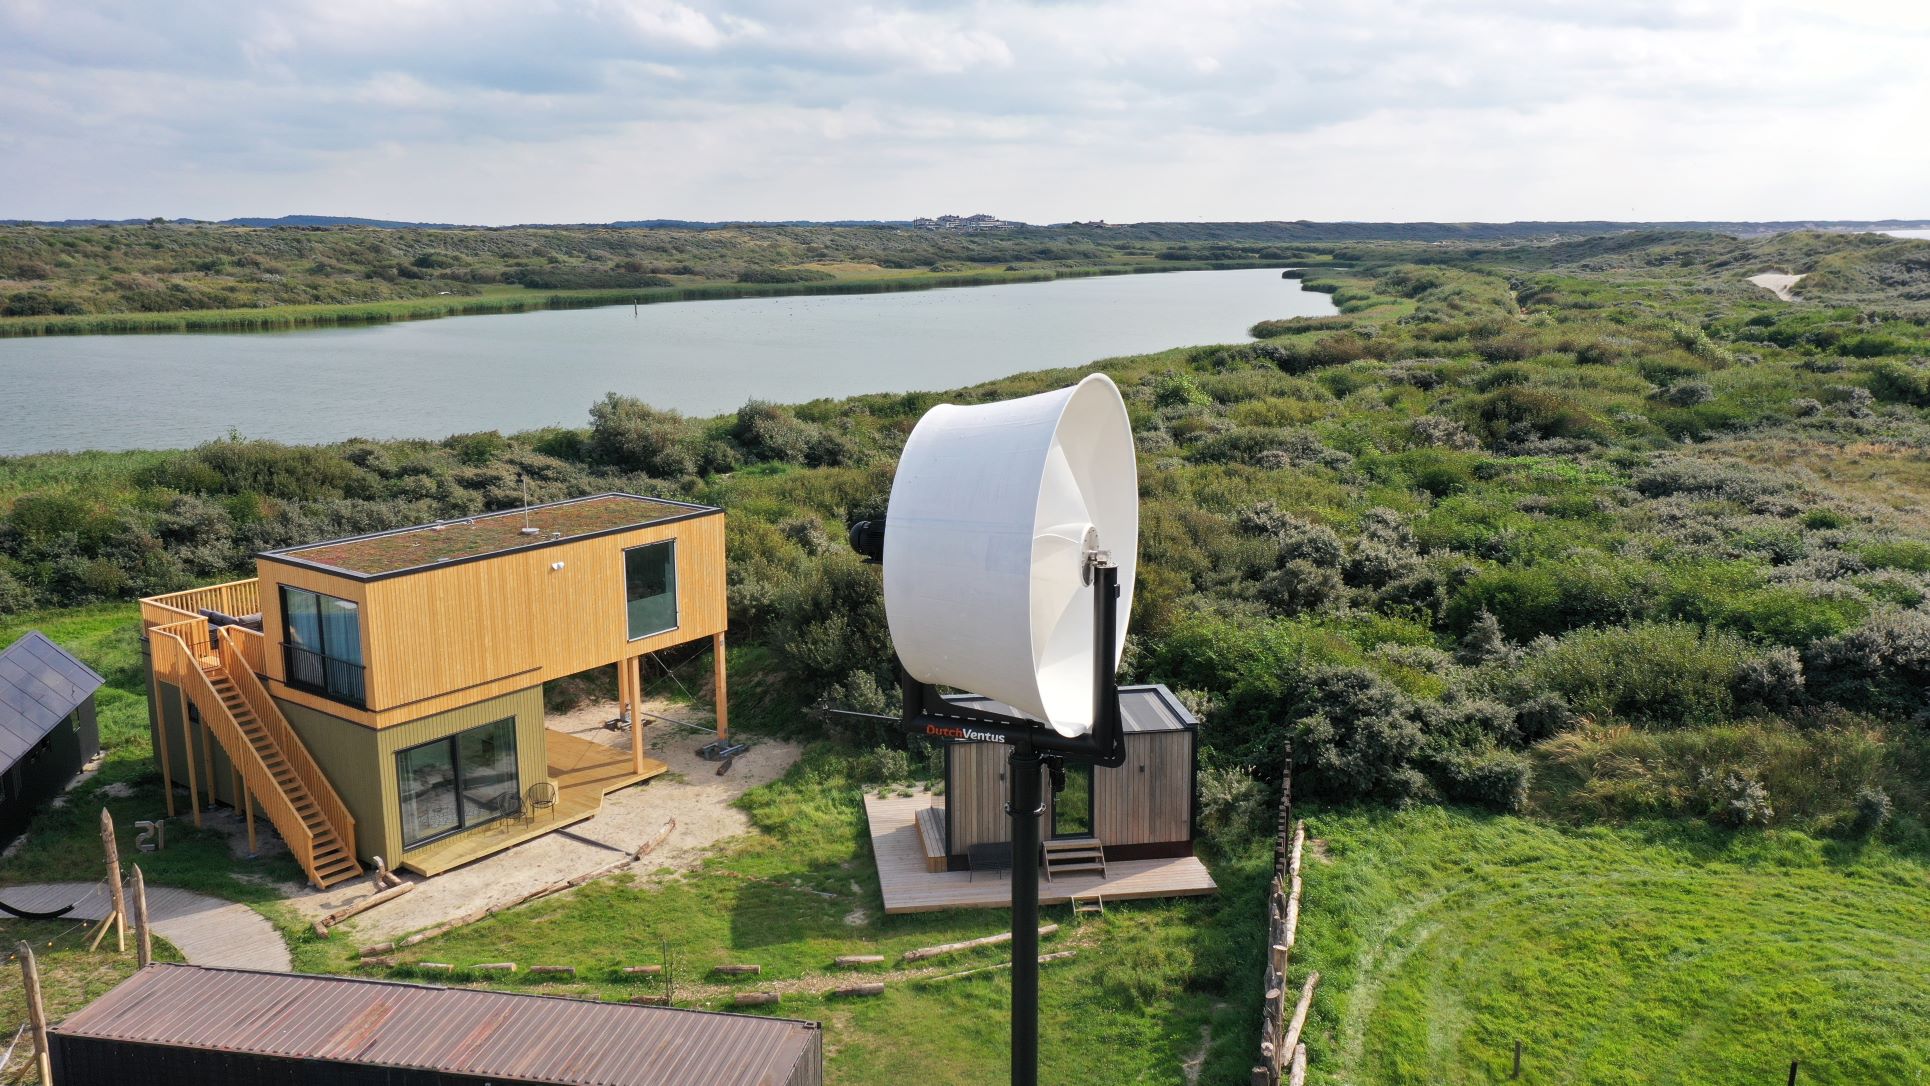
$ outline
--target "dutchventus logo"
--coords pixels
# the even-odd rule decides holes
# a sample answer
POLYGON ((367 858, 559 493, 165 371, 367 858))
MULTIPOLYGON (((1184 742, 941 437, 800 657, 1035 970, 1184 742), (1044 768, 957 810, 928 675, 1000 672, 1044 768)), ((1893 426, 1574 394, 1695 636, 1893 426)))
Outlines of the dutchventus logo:
POLYGON ((1005 742, 1005 736, 968 727, 941 726, 926 724, 923 731, 926 735, 935 737, 986 742, 1005 742))

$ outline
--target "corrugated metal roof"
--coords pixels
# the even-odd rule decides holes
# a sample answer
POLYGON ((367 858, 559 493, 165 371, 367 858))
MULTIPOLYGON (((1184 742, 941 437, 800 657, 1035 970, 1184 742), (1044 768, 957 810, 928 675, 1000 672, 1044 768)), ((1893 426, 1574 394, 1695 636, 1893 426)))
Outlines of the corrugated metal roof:
POLYGON ((146 968, 51 1030, 65 1036, 492 1077, 509 1082, 602 1086, 781 1086, 815 1044, 816 1024, 782 1019, 330 976, 287 974, 157 963, 146 968))
POLYGON ((37 631, 30 631, 0 653, 0 773, 12 767, 64 719, 105 683, 101 676, 37 631))
MULTIPOLYGON (((1196 726, 1199 722, 1164 684, 1145 684, 1119 687, 1123 731, 1128 734, 1185 730, 1196 726)), ((946 696, 946 700, 973 706, 1004 715, 1032 719, 1007 705, 979 695, 957 694, 946 696)))

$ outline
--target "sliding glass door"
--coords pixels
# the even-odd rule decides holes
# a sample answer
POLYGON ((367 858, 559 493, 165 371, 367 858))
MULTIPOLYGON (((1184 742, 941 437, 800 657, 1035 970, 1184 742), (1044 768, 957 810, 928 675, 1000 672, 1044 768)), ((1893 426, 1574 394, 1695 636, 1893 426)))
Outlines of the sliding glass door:
POLYGON ((396 756, 401 819, 405 847, 412 847, 444 835, 521 812, 514 717, 401 751, 396 756))

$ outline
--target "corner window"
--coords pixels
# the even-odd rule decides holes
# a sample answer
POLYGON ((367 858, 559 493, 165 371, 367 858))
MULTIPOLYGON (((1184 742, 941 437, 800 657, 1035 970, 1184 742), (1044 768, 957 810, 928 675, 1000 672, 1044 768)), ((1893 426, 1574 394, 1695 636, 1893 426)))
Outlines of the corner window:
POLYGON ((678 626, 675 545, 672 539, 624 550, 624 565, 628 628, 628 639, 633 640, 674 629, 678 626))
POLYGON ((444 835, 517 814, 521 808, 514 718, 509 718, 396 753, 397 782, 404 845, 410 848, 444 835))
POLYGON ((358 605, 354 602, 284 585, 281 590, 283 610, 283 648, 286 680, 290 685, 307 689, 356 706, 365 705, 365 699, 358 605))

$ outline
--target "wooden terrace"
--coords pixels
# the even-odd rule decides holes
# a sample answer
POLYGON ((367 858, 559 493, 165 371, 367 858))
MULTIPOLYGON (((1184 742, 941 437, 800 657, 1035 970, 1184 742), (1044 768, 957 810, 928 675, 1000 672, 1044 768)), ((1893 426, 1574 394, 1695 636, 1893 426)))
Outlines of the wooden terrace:
MULTIPOLYGON (((879 798, 867 793, 864 800, 886 914, 938 911, 949 908, 1009 908, 1011 888, 1009 873, 981 873, 975 879, 969 871, 929 871, 925 831, 921 831, 920 811, 943 807, 944 798, 927 794, 910 797, 879 798)), ((1074 898, 1117 900, 1206 895, 1219 889, 1198 857, 1186 856, 1151 860, 1108 861, 1106 874, 1068 874, 1039 884, 1041 904, 1063 904, 1074 898)), ((928 814, 922 820, 928 828, 937 822, 928 814)))
POLYGON ((598 814, 607 794, 660 775, 669 769, 663 762, 645 756, 643 773, 635 772, 631 750, 586 739, 552 728, 546 730, 548 775, 559 787, 555 807, 540 811, 525 810, 521 817, 498 821, 406 853, 400 867, 431 877, 598 814))

